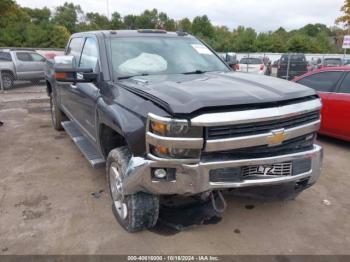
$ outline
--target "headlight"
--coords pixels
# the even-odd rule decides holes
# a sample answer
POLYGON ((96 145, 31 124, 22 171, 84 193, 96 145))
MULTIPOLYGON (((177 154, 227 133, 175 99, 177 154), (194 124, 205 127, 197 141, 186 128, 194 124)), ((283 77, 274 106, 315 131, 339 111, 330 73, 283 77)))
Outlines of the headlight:
POLYGON ((201 127, 197 127, 189 126, 189 124, 187 120, 179 120, 179 122, 175 121, 177 120, 172 120, 167 123, 159 122, 156 120, 151 119, 150 121, 149 128, 152 133, 162 136, 171 137, 202 137, 203 130, 201 127))
POLYGON ((152 155, 162 158, 171 159, 197 159, 200 157, 200 153, 203 146, 203 128, 201 127, 191 126, 188 120, 175 119, 160 117, 149 113, 148 124, 148 129, 146 135, 147 148, 152 155))

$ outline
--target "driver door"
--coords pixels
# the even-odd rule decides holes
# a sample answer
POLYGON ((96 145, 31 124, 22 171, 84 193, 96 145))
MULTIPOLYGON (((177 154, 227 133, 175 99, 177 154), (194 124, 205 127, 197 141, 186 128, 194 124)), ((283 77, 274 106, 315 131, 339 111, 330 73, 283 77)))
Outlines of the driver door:
MULTIPOLYGON (((96 117, 96 102, 99 96, 99 89, 97 86, 97 82, 88 83, 80 83, 72 84, 70 88, 71 89, 70 93, 71 99, 72 115, 78 126, 84 133, 91 142, 96 143, 96 125, 95 121, 96 117)), ((92 69, 94 73, 99 73, 99 57, 97 39, 93 37, 87 37, 83 46, 81 57, 78 66, 80 68, 85 68, 92 69)), ((78 74, 77 77, 83 77, 78 74)))

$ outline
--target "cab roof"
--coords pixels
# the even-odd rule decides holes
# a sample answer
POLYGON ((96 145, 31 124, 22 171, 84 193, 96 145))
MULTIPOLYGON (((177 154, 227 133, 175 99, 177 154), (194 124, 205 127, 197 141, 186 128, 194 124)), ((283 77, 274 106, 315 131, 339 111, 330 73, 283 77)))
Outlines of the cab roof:
POLYGON ((138 30, 104 30, 92 31, 82 32, 76 33, 72 35, 74 37, 90 35, 102 35, 106 37, 118 37, 143 36, 174 37, 181 37, 185 36, 194 37, 185 32, 180 31, 174 32, 169 32, 165 30, 157 29, 140 29, 138 30))

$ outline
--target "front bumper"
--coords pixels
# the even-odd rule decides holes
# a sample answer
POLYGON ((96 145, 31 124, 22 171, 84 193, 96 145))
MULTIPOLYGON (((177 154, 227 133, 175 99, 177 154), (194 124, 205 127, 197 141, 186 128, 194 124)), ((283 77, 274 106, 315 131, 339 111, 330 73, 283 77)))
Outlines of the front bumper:
POLYGON ((251 159, 223 161, 209 162, 200 162, 196 164, 187 164, 165 163, 161 161, 144 159, 140 157, 132 157, 123 182, 123 193, 127 195, 139 192, 144 192, 161 195, 166 194, 193 195, 210 190, 248 187, 265 186, 295 182, 303 180, 308 180, 308 185, 314 184, 320 175, 321 171, 323 152, 322 146, 314 145, 313 149, 308 151, 272 157, 251 159), (276 164, 301 159, 311 159, 311 169, 307 172, 295 175, 275 177, 263 176, 258 179, 247 179, 236 182, 211 182, 209 178, 210 170, 223 168, 240 167, 254 165, 276 164), (176 168, 176 180, 172 181, 153 181, 151 173, 152 168, 176 168))

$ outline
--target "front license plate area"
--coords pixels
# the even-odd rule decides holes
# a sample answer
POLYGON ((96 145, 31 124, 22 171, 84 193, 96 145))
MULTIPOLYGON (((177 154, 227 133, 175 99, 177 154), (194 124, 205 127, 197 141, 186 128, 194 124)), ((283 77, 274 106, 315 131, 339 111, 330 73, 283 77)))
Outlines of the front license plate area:
POLYGON ((288 176, 292 175, 292 164, 291 162, 287 162, 285 163, 273 164, 265 165, 261 165, 249 166, 243 167, 242 173, 243 177, 252 176, 288 176))

